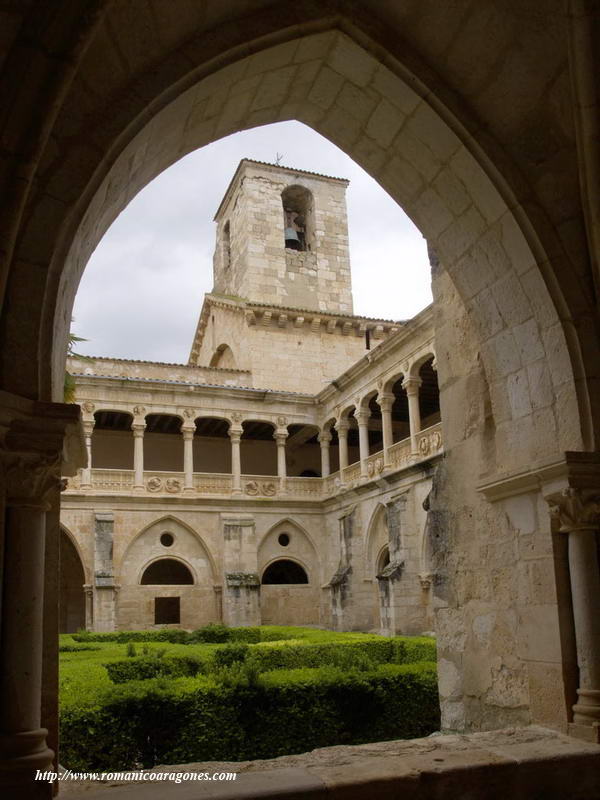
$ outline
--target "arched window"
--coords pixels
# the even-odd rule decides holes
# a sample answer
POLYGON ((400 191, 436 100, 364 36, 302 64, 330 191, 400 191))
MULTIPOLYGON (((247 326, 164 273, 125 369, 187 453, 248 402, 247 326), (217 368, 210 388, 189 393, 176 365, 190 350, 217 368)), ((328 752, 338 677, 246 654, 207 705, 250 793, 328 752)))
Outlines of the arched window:
POLYGON ((193 577, 190 571, 186 565, 177 560, 169 558, 165 558, 156 561, 149 565, 144 572, 141 579, 141 585, 190 585, 194 583, 193 577))
POLYGON ((284 235, 286 248, 302 251, 311 250, 313 233, 312 216, 313 210, 312 193, 307 189, 300 186, 289 186, 281 193, 284 216, 284 235))
POLYGON ((307 574, 301 565, 294 561, 287 559, 281 559, 270 564, 264 572, 262 579, 262 584, 266 585, 287 584, 307 584, 309 583, 307 574))

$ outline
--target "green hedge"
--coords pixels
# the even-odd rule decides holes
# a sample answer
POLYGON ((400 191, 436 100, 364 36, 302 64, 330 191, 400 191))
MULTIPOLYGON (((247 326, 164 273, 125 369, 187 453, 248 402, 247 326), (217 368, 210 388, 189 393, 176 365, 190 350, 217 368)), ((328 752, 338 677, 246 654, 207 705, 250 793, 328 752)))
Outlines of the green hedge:
POLYGON ((76 770, 127 769, 134 765, 148 767, 158 764, 257 759, 307 751, 319 747, 341 744, 353 744, 427 735, 439 727, 439 716, 435 664, 421 663, 402 665, 381 665, 377 671, 344 674, 340 669, 295 670, 264 675, 256 683, 240 682, 236 685, 219 685, 204 677, 167 681, 163 678, 119 685, 99 694, 93 705, 83 707, 73 704, 61 709, 61 761, 76 770))
POLYGON ((99 645, 89 644, 82 644, 75 643, 71 644, 59 644, 59 652, 71 652, 90 651, 99 650, 103 649, 99 645))
POLYGON ((435 644, 432 640, 424 638, 409 639, 397 637, 344 643, 272 645, 256 647, 250 647, 244 643, 233 643, 217 649, 209 662, 197 657, 174 655, 161 659, 151 656, 112 662, 105 665, 111 680, 115 683, 122 683, 131 680, 142 680, 162 676, 193 676, 212 668, 228 667, 237 662, 251 662, 254 668, 260 673, 283 669, 316 668, 326 666, 337 667, 344 670, 366 670, 378 664, 393 663, 412 663, 435 660, 435 644))
POLYGON ((104 665, 112 682, 118 684, 125 683, 129 681, 144 680, 160 677, 181 677, 194 676, 206 672, 206 663, 202 659, 191 656, 182 656, 178 655, 158 658, 154 656, 144 656, 111 662, 104 665))
POLYGON ((260 627, 247 627, 231 628, 218 624, 211 624, 191 632, 180 629, 164 629, 148 631, 123 631, 100 633, 81 631, 72 635, 73 640, 84 643, 89 642, 113 642, 117 643, 142 642, 167 642, 179 644, 216 643, 236 642, 257 643, 261 638, 260 627))

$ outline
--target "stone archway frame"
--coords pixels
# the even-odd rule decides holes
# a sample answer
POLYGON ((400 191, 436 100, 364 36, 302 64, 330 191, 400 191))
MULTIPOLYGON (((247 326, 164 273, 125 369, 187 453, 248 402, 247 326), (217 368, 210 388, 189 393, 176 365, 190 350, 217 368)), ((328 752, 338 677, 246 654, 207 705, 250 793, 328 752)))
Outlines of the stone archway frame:
MULTIPOLYGON (((310 546, 313 555, 314 563, 313 567, 309 567, 304 560, 296 556, 288 560, 296 560, 302 565, 310 579, 311 573, 316 575, 319 571, 317 554, 318 550, 312 537, 309 533, 301 524, 289 517, 286 517, 279 520, 270 527, 262 536, 257 546, 257 558, 260 558, 261 549, 269 536, 275 532, 281 527, 286 527, 295 531, 305 538, 310 546)), ((272 562, 287 557, 286 556, 275 556, 267 562, 261 567, 259 562, 259 572, 262 578, 264 571, 272 562)))
MULTIPOLYGON (((507 375, 534 365, 545 366, 553 393, 550 405, 562 422, 555 436, 560 451, 579 448, 590 439, 591 426, 581 358, 566 306, 550 274, 549 261, 565 257, 537 212, 536 220, 551 237, 556 251, 548 255, 538 239, 526 209, 517 202, 507 184, 477 142, 405 66, 390 59, 385 66, 366 50, 377 50, 372 42, 362 47, 347 34, 336 30, 288 41, 229 63, 183 91, 115 152, 112 163, 87 197, 80 199, 79 220, 73 220, 66 267, 47 298, 45 336, 55 340, 53 364, 54 386, 63 372, 62 349, 75 290, 90 253, 111 222, 133 196, 157 174, 187 152, 234 131, 285 119, 298 119, 324 134, 362 165, 398 201, 426 235, 452 279, 479 332, 492 399, 502 391, 507 375), (257 86, 251 98, 247 92, 252 82, 257 86), (551 300, 546 281, 554 293, 551 300)), ((511 415, 502 424, 524 426, 522 408, 533 406, 528 380, 520 381, 511 415)), ((496 398, 496 406, 505 405, 503 397, 496 398)), ((52 380, 48 373, 41 383, 52 380)))
MULTIPOLYGON (((365 577, 374 578, 374 568, 375 564, 379 559, 383 548, 380 548, 375 558, 371 558, 370 552, 373 539, 375 535, 379 521, 382 515, 387 529, 387 524, 385 516, 385 511, 386 507, 384 502, 378 502, 371 515, 368 524, 365 539, 365 545, 363 563, 365 577)), ((384 547, 389 547, 389 541, 386 540, 384 547)))
POLYGON ((84 559, 80 546, 71 530, 61 521, 59 526, 61 533, 64 532, 75 550, 79 559, 84 577, 84 584, 92 584, 92 570, 88 568, 84 559))
MULTIPOLYGON (((122 569, 128 554, 135 543, 149 530, 154 527, 159 527, 163 522, 170 521, 180 526, 189 532, 195 539, 206 555, 208 563, 210 566, 212 580, 214 585, 219 585, 217 579, 218 573, 215 560, 209 548, 201 535, 190 526, 172 514, 167 514, 149 523, 136 534, 127 546, 120 560, 118 581, 122 579, 122 569)), ((185 560, 178 556, 165 555, 151 560, 147 562, 141 572, 136 573, 136 581, 134 585, 139 585, 139 581, 144 570, 152 561, 159 560, 160 557, 174 558, 181 561, 189 568, 194 578, 194 585, 199 585, 196 572, 185 560)))

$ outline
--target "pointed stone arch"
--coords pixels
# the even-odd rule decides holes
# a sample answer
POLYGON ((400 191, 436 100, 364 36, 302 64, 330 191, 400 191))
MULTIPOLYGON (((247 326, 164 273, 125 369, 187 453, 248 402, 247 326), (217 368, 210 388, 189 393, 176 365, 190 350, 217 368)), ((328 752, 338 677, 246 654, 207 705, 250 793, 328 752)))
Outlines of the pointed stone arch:
POLYGON ((185 628, 194 629, 210 622, 221 621, 221 612, 219 598, 220 584, 215 560, 203 537, 189 525, 174 515, 167 514, 147 523, 133 538, 127 547, 117 568, 118 580, 121 586, 117 604, 117 627, 126 629, 151 628, 161 619, 174 619, 185 628), (164 559, 178 561, 188 569, 193 578, 193 584, 142 584, 141 579, 147 567, 164 559), (170 602, 177 606, 177 615, 163 617, 160 611, 161 604, 170 602))
POLYGON ((75 537, 65 525, 60 524, 59 571, 59 633, 73 633, 86 626, 86 607, 85 586, 88 582, 89 573, 86 569, 81 549, 75 537))
POLYGON ((365 543, 364 562, 364 572, 365 578, 374 578, 379 557, 384 547, 389 547, 386 517, 386 509, 385 504, 380 502, 376 506, 371 515, 368 523, 365 543))

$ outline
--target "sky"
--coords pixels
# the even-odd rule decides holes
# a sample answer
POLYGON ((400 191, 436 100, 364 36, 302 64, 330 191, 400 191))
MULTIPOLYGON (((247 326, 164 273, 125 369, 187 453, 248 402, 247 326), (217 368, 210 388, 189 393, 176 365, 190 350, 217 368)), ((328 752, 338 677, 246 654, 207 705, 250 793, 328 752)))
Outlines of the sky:
POLYGON ((84 272, 75 302, 72 331, 88 340, 75 348, 80 354, 180 363, 186 364, 204 294, 212 289, 212 257, 215 239, 214 214, 241 158, 273 162, 279 157, 282 165, 350 179, 347 200, 354 311, 359 315, 398 320, 412 317, 431 302, 430 273, 425 240, 404 212, 366 172, 332 143, 299 122, 283 122, 234 134, 187 155, 157 177, 131 201, 100 241, 84 272))

